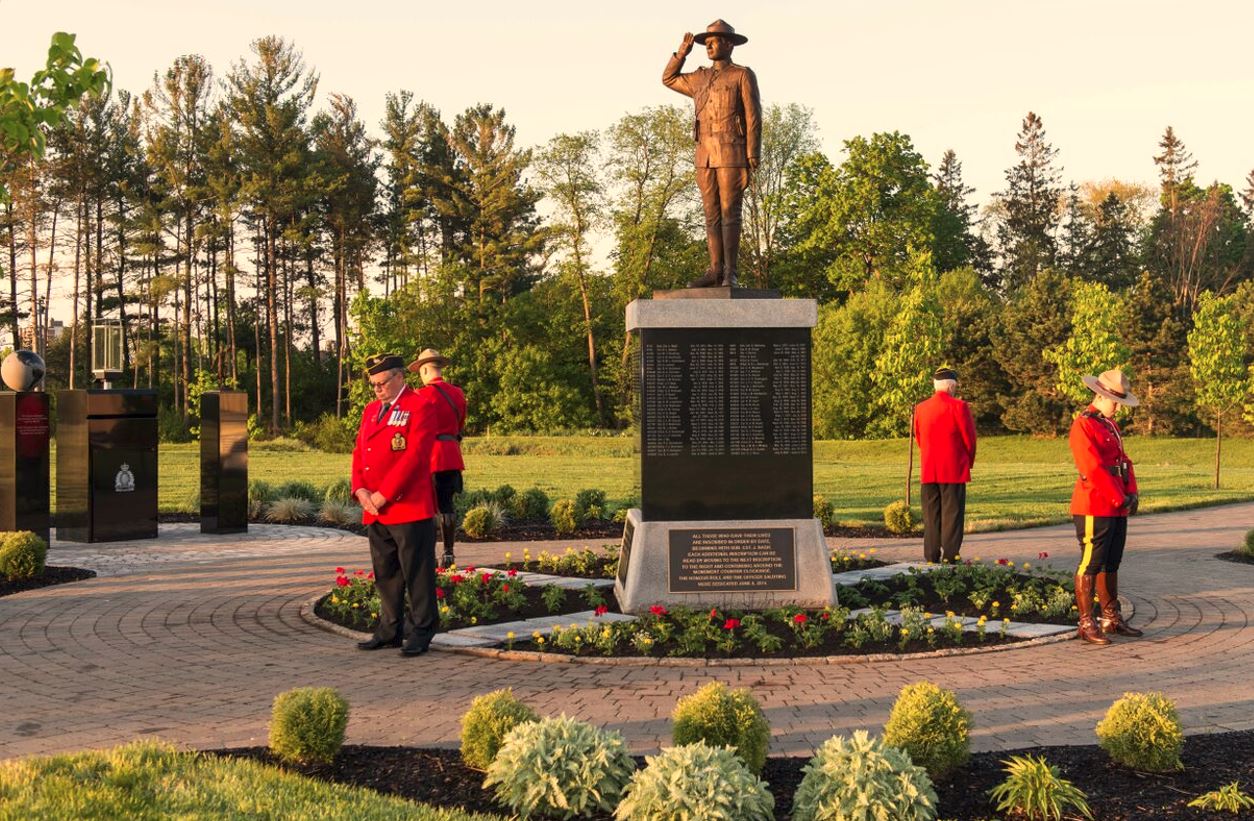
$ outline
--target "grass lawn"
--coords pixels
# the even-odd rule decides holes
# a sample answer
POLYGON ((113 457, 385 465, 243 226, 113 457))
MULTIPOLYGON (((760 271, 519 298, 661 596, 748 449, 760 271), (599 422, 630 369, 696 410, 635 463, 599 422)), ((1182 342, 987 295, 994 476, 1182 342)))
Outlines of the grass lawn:
POLYGON ((446 821, 487 821, 501 817, 440 809, 362 789, 313 780, 250 761, 203 756, 153 742, 136 742, 108 750, 0 761, 0 819, 116 819, 120 821, 173 818, 194 819, 311 819, 446 821))
MULTIPOLYGON (((631 437, 570 436, 566 437, 500 437, 468 439, 463 445, 468 467, 465 478, 468 490, 510 484, 520 491, 536 485, 555 499, 571 496, 584 487, 605 490, 612 505, 638 498, 637 459, 631 437)), ((973 529, 991 529, 1065 521, 1075 472, 1065 437, 1051 440, 1006 436, 982 438, 967 502, 967 521, 973 529)), ((1213 439, 1129 438, 1126 446, 1135 463, 1145 512, 1254 499, 1254 439, 1225 441, 1221 491, 1213 490, 1213 439)), ((820 441, 815 444, 814 476, 816 493, 824 494, 835 506, 838 518, 846 524, 879 523, 884 505, 903 496, 906 467, 905 439, 874 441, 820 441)), ((250 449, 250 477, 276 483, 302 478, 320 486, 349 473, 350 456, 295 449, 292 443, 253 443, 250 449)), ((160 452, 160 504, 163 511, 179 510, 198 489, 199 452, 197 444, 163 445, 160 452)), ((918 505, 918 461, 916 452, 913 502, 918 505)))

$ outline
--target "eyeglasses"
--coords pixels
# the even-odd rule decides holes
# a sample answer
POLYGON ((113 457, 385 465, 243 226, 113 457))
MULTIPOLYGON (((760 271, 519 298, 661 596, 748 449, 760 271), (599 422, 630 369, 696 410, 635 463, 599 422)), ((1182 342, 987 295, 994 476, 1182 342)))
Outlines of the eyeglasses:
POLYGON ((370 380, 370 384, 373 390, 379 391, 387 387, 390 382, 398 375, 393 373, 381 381, 370 380))

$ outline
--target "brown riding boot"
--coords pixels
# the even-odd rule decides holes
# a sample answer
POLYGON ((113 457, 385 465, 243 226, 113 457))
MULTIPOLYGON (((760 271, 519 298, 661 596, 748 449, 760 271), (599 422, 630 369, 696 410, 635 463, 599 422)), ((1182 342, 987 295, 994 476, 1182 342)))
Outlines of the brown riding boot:
POLYGON ((456 560, 453 549, 456 526, 456 518, 454 514, 439 514, 438 520, 444 547, 444 551, 438 566, 441 569, 446 569, 455 564, 456 560))
POLYGON ((1097 574, 1096 579, 1096 588, 1101 606, 1100 626, 1104 634, 1116 634, 1131 637, 1139 637, 1143 635, 1143 631, 1132 627, 1122 618, 1118 595, 1117 571, 1104 571, 1097 574))
POLYGON ((1111 640, 1106 637, 1092 615, 1093 609, 1094 577, 1087 574, 1076 574, 1075 579, 1075 591, 1076 603, 1079 615, 1078 624, 1078 638, 1089 643, 1100 645, 1111 645, 1111 640))

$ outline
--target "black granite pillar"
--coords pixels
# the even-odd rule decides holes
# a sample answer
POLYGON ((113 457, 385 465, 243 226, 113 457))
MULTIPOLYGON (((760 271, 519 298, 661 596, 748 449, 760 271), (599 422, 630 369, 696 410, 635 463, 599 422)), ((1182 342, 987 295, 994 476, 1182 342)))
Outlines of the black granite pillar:
POLYGON ((246 532, 248 523, 248 473, 247 396, 246 392, 223 390, 203 393, 201 403, 201 533, 231 533, 246 532))
POLYGON ((48 542, 50 534, 50 397, 45 392, 0 392, 0 531, 31 531, 48 542))

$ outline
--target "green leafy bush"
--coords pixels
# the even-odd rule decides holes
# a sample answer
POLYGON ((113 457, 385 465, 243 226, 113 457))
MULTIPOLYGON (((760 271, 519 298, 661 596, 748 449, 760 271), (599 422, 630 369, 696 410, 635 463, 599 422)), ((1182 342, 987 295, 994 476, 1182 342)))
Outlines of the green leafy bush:
POLYGON ((928 821, 935 818, 937 797, 925 770, 913 764, 907 754, 859 730, 850 738, 835 736, 824 743, 803 770, 803 779, 794 796, 793 821, 844 821, 848 819, 891 819, 895 821, 928 821))
POLYGON ((331 762, 343 744, 349 709, 346 700, 333 688, 323 687, 294 688, 278 695, 274 700, 269 731, 269 747, 274 754, 285 761, 304 762, 331 762))
POLYGON ((303 480, 292 480, 279 485, 275 490, 275 498, 293 498, 302 499, 312 503, 320 503, 324 497, 324 492, 320 492, 311 482, 303 480))
POLYGON ((903 687, 893 707, 883 735, 884 743, 906 751, 914 763, 925 768, 932 779, 940 779, 965 763, 969 757, 970 746, 969 735, 971 716, 958 702, 954 693, 926 680, 903 687))
POLYGON ((1204 794, 1189 802, 1187 806, 1200 809, 1219 812, 1229 812, 1235 815, 1239 813, 1244 809, 1254 809, 1254 798, 1244 793, 1235 781, 1218 789, 1204 794))
POLYGON ((539 716, 514 696, 511 689, 505 688, 474 698, 469 709, 462 717, 461 744, 461 757, 467 766, 481 770, 486 770, 496 755, 506 734, 520 723, 538 721, 539 716))
POLYGON ((324 488, 321 500, 325 502, 349 503, 354 501, 351 478, 346 477, 341 477, 332 481, 324 488))
POLYGON ((1073 811, 1091 819, 1092 814, 1084 793, 1067 780, 1061 777, 1057 768, 1051 765, 1042 757, 1025 757, 1013 756, 1003 763, 1008 777, 990 791, 991 799, 998 801, 997 810, 1026 818, 1032 821, 1059 821, 1064 811, 1073 811))
POLYGON ((504 512, 499 504, 495 502, 486 502, 467 511, 462 522, 462 529, 470 538, 488 538, 498 533, 505 523, 506 517, 504 512))
POLYGON ((1180 758, 1184 736, 1174 703, 1159 692, 1135 693, 1129 692, 1114 703, 1096 728, 1099 744, 1115 762, 1133 769, 1154 772, 1163 772, 1183 769, 1180 758))
POLYGON ((265 520, 273 523, 292 524, 308 521, 315 511, 313 502, 303 498, 280 497, 265 506, 265 520))
POLYGON ((555 502, 549 514, 550 521, 558 535, 569 535, 574 533, 578 528, 581 522, 576 515, 576 504, 574 499, 565 498, 555 502))
POLYGON ((39 576, 44 572, 48 547, 46 542, 31 531, 15 531, 4 534, 0 542, 0 575, 11 581, 15 581, 33 578, 39 576))
POLYGON ((274 500, 277 496, 274 486, 270 483, 263 480, 254 479, 249 481, 248 488, 248 495, 250 502, 256 501, 264 504, 274 500))
POLYGON ((563 715, 517 725, 504 738, 495 758, 488 768, 483 788, 493 789, 495 797, 524 819, 539 815, 548 815, 565 819, 614 810, 634 769, 634 764, 620 733, 600 729, 563 715))
POLYGON ((516 495, 510 500, 508 510, 512 518, 517 521, 543 521, 547 519, 549 507, 549 497, 539 488, 534 487, 516 495))
POLYGON ((813 506, 814 516, 825 530, 835 525, 835 513, 834 506, 824 495, 818 494, 813 495, 813 506))
POLYGON ((884 510, 883 517, 885 526, 892 534, 906 534, 913 530, 915 523, 914 513, 908 504, 903 500, 898 500, 889 504, 884 510))
POLYGON ((596 489, 582 489, 575 496, 575 518, 581 523, 591 520, 598 520, 604 517, 606 506, 606 492, 596 489))
POLYGON ((709 746, 702 742, 664 749, 660 755, 646 757, 646 767, 634 774, 615 813, 618 821, 671 821, 675 819, 700 819, 704 821, 772 821, 774 817, 774 800, 765 783, 748 770, 741 759, 728 748, 709 746))
POLYGON ((1254 556, 1254 528, 1246 532, 1243 548, 1246 555, 1254 556))
POLYGON ((297 424, 293 432, 293 436, 312 448, 329 453, 351 453, 355 445, 356 433, 356 421, 347 416, 339 419, 332 413, 325 413, 312 422, 302 422, 297 424))
POLYGON ((729 690, 722 682, 710 682, 694 693, 679 700, 673 712, 673 740, 676 745, 692 744, 701 741, 716 747, 730 746, 754 775, 760 773, 765 762, 770 734, 769 726, 757 701, 748 689, 729 690))

